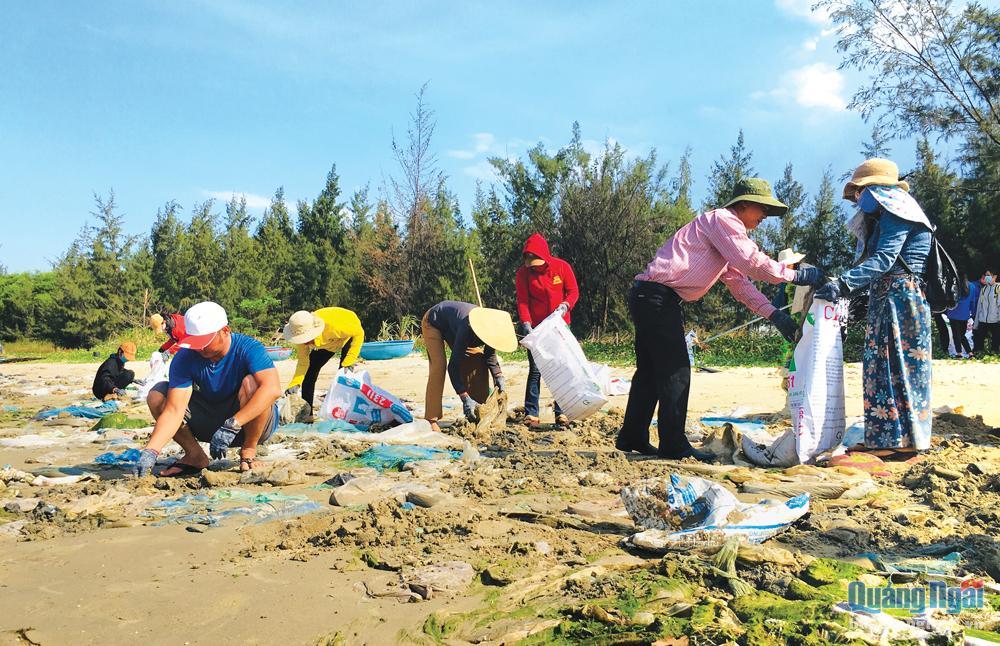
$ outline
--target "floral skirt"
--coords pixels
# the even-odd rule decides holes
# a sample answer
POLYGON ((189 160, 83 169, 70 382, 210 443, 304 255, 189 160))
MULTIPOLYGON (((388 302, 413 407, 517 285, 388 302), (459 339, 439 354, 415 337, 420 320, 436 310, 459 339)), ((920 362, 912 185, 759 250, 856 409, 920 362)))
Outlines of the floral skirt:
POLYGON ((931 312, 919 284, 912 274, 892 274, 883 276, 871 285, 863 362, 863 376, 865 431, 865 445, 870 448, 902 448, 929 449, 932 422, 931 407, 931 312))

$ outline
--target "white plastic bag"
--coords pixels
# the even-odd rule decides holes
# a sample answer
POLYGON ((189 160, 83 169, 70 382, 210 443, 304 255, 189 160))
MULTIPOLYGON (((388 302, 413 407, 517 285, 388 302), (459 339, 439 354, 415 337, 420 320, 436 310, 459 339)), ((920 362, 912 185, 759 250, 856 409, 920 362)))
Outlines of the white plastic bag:
POLYGON ((340 369, 323 402, 320 413, 320 419, 340 419, 365 430, 373 424, 380 424, 393 422, 408 423, 413 421, 412 415, 399 398, 373 384, 367 371, 361 370, 351 373, 344 369, 340 369))
POLYGON ((848 301, 842 298, 837 304, 814 299, 802 325, 802 336, 795 348, 788 372, 788 399, 793 428, 775 439, 760 433, 745 433, 742 440, 743 451, 751 462, 759 466, 780 467, 812 463, 815 457, 842 443, 846 428, 841 321, 846 320, 848 301))
POLYGON ((580 420, 596 412, 607 403, 600 379, 586 358, 579 344, 558 311, 550 315, 520 341, 531 352, 535 362, 553 397, 570 420, 580 420))
POLYGON ((801 464, 811 463, 815 456, 842 443, 846 427, 841 321, 846 320, 848 300, 841 299, 836 303, 814 299, 805 319, 802 337, 795 349, 788 376, 789 402, 796 439, 796 450, 801 464))
POLYGON ((168 365, 160 352, 154 351, 149 361, 150 369, 142 385, 138 390, 137 399, 144 402, 152 388, 157 384, 168 380, 168 365))
POLYGON ((740 502, 733 493, 718 483, 697 477, 682 478, 676 474, 670 474, 669 478, 650 478, 623 488, 621 494, 625 506, 636 525, 644 530, 632 536, 629 541, 633 546, 652 551, 664 550, 683 545, 718 545, 733 537, 748 543, 762 543, 788 527, 793 522, 809 511, 809 494, 801 494, 785 501, 764 498, 755 503, 740 502))

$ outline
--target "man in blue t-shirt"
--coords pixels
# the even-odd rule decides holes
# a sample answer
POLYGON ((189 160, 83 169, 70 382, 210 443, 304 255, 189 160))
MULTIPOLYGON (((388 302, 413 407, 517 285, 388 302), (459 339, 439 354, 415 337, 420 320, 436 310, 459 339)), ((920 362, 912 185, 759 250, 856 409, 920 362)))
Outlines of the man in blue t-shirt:
POLYGON ((240 471, 248 471, 260 464, 255 461, 257 445, 266 442, 277 427, 279 416, 276 401, 281 395, 278 372, 262 344, 254 338, 231 332, 225 310, 215 302, 202 302, 191 307, 184 315, 185 336, 176 343, 180 348, 170 366, 169 381, 153 388, 147 398, 148 407, 156 421, 151 437, 141 452, 136 472, 140 477, 150 473, 162 448, 173 438, 182 448, 185 454, 158 475, 169 477, 193 475, 209 465, 210 461, 198 442, 209 442, 211 459, 224 458, 229 446, 240 446, 240 471))

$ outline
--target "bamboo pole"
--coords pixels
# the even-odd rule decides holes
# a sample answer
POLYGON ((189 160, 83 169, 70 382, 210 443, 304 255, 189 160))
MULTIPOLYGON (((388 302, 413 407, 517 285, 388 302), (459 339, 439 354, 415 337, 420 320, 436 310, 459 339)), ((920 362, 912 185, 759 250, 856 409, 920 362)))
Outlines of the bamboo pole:
POLYGON ((468 262, 474 284, 477 299, 479 307, 483 307, 483 302, 481 296, 475 271, 473 262, 471 258, 468 258, 468 262))

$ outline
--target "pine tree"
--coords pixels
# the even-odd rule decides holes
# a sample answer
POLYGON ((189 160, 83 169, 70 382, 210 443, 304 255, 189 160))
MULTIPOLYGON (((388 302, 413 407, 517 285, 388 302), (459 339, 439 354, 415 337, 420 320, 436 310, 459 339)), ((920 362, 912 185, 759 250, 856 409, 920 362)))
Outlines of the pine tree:
POLYGON ((341 267, 342 258, 345 251, 346 231, 343 220, 344 204, 339 201, 340 195, 339 180, 335 164, 328 173, 325 186, 312 204, 300 202, 299 207, 297 232, 298 246, 296 309, 316 310, 323 307, 339 305, 347 299, 347 282, 341 267))
POLYGON ((268 293, 278 300, 282 309, 289 312, 295 311, 293 294, 300 292, 296 282, 297 244, 296 236, 284 197, 283 187, 279 187, 275 192, 270 205, 265 210, 254 234, 259 252, 259 263, 262 274, 262 281, 268 293))
POLYGON ((176 201, 170 200, 158 212, 150 234, 152 258, 151 279, 153 287, 153 302, 155 310, 177 310, 183 297, 184 277, 188 267, 181 265, 180 249, 184 248, 186 231, 177 215, 181 208, 176 201))
POLYGON ((720 207, 731 199, 735 186, 740 180, 754 176, 755 171, 752 165, 753 153, 746 146, 743 132, 741 128, 736 142, 730 149, 729 156, 721 156, 713 165, 709 181, 708 197, 703 205, 703 210, 708 210, 720 207))
POLYGON ((812 202, 809 215, 802 225, 801 238, 801 245, 797 250, 805 254, 809 263, 819 267, 831 275, 844 269, 849 266, 853 257, 854 239, 846 227, 844 210, 839 203, 839 196, 834 188, 832 170, 828 167, 823 175, 819 189, 812 202))
POLYGON ((782 249, 789 248, 796 249, 802 226, 802 222, 804 215, 803 210, 807 197, 804 187, 793 175, 793 167, 790 162, 786 164, 782 178, 775 183, 774 188, 775 198, 788 206, 788 212, 782 218, 768 218, 762 226, 765 243, 762 248, 769 255, 775 258, 782 249))

